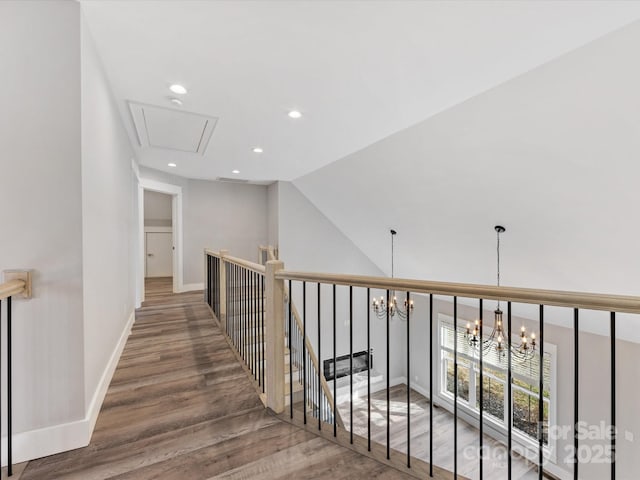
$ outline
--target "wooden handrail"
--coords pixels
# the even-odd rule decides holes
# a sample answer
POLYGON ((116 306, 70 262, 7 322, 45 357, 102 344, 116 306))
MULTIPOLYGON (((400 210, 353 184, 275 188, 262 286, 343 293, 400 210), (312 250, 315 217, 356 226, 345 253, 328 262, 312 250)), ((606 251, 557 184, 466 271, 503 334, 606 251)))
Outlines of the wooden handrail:
POLYGON ((27 283, 22 280, 14 279, 16 280, 11 280, 4 283, 0 284, 0 300, 16 295, 21 294, 25 291, 27 287, 27 283))
POLYGON ((299 272, 294 272, 283 270, 276 273, 277 279, 373 288, 384 290, 392 290, 460 297, 507 301, 522 303, 606 311, 640 314, 640 297, 563 291, 533 289, 512 287, 502 287, 472 284, 455 283, 354 275, 299 272))
POLYGON ((260 274, 265 274, 265 266, 255 263, 239 258, 222 254, 219 252, 214 251, 209 249, 205 249, 205 253, 214 257, 219 258, 227 262, 237 265, 260 274))

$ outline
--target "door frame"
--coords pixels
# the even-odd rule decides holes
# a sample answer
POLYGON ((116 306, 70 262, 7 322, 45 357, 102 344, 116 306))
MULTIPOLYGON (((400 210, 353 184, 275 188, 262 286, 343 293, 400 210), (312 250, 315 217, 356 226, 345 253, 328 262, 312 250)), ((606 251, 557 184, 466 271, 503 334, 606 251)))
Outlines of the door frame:
POLYGON ((172 195, 172 236, 174 249, 173 254, 172 268, 173 272, 173 293, 180 293, 183 289, 183 196, 182 187, 175 185, 148 179, 140 178, 138 188, 138 221, 139 243, 138 248, 139 252, 138 275, 138 294, 136 298, 137 307, 140 307, 145 298, 145 243, 144 220, 144 191, 146 190, 172 195))

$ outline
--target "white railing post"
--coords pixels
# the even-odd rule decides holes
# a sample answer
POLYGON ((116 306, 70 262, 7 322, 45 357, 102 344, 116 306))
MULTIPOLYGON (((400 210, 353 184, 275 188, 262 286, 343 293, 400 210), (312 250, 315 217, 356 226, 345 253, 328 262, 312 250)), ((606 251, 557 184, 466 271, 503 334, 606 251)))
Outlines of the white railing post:
POLYGON ((265 333, 266 337, 265 358, 266 387, 267 407, 278 414, 284 412, 284 320, 284 302, 285 298, 284 289, 284 281, 275 279, 275 272, 284 269, 284 263, 280 261, 267 261, 266 266, 265 279, 266 285, 265 290, 266 300, 265 333))
POLYGON ((220 291, 219 296, 219 318, 221 326, 222 331, 226 334, 226 266, 224 258, 229 252, 223 249, 224 250, 219 250, 219 279, 218 279, 220 291))

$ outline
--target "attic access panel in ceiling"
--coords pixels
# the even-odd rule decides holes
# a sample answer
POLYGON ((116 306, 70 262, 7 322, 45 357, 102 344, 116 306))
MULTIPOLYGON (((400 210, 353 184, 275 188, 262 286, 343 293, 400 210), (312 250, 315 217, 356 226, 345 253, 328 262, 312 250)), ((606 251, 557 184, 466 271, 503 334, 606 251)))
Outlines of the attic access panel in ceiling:
POLYGON ((195 113, 133 102, 128 102, 140 146, 167 149, 204 155, 217 122, 218 118, 195 113))

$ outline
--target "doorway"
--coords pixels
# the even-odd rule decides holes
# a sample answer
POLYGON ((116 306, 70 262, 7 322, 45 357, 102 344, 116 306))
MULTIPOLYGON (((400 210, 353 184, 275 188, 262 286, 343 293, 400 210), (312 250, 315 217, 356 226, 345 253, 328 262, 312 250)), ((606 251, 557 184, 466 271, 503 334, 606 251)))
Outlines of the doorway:
POLYGON ((140 307, 145 299, 149 282, 154 285, 153 290, 161 284, 164 293, 178 293, 182 290, 182 188, 178 186, 141 178, 138 187, 139 260, 138 264, 136 305, 140 307))
POLYGON ((144 190, 144 223, 145 245, 145 278, 173 277, 173 254, 174 250, 173 239, 172 195, 148 190, 144 190))

